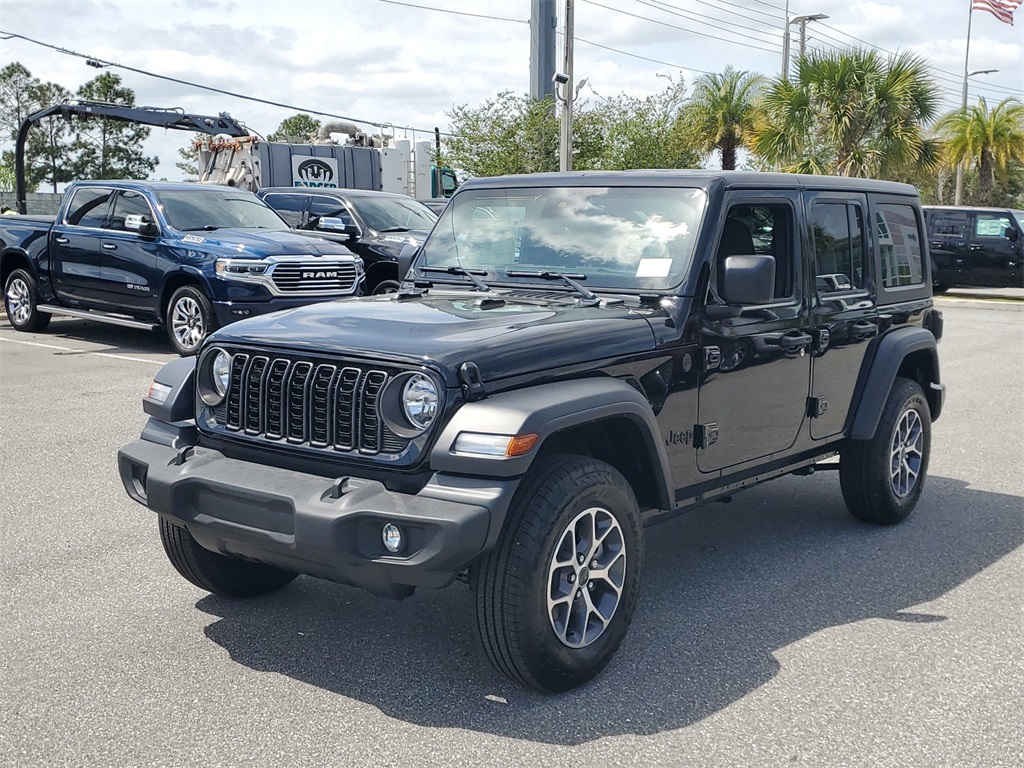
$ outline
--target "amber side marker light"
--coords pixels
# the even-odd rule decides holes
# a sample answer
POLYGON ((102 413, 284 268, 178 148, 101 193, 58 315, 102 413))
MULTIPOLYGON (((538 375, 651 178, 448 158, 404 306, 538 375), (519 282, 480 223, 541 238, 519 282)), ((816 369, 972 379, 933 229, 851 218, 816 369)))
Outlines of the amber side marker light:
POLYGON ((513 437, 509 442, 506 451, 506 456, 513 457, 523 455, 529 452, 535 446, 539 439, 538 434, 528 434, 513 437))

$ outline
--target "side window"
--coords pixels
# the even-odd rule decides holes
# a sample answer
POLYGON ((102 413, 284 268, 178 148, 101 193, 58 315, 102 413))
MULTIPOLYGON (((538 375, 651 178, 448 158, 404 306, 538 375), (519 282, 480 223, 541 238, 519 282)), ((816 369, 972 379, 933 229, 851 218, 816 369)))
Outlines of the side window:
POLYGON ((307 197, 303 195, 269 194, 264 199, 285 221, 291 228, 300 228, 303 223, 303 213, 307 197))
POLYGON ((66 219, 66 224, 86 227, 100 228, 105 227, 108 205, 114 190, 96 188, 84 188, 76 191, 69 207, 66 219))
POLYGON ((913 206, 890 203, 881 203, 876 206, 876 221, 877 235, 881 260, 881 283, 886 288, 892 288, 923 283, 922 251, 916 214, 913 206))
POLYGON ((1005 232, 1007 228, 1011 228, 1012 225, 1008 214, 983 213, 979 212, 976 215, 974 235, 978 237, 990 237, 1001 238, 1005 237, 1005 232))
POLYGON ((148 221, 153 221, 153 215, 147 199, 140 193, 132 191, 122 191, 116 195, 108 227, 109 229, 122 231, 126 230, 125 220, 128 215, 141 215, 147 217, 148 221))
POLYGON ((344 203, 334 199, 321 196, 315 196, 311 198, 310 211, 310 217, 322 218, 323 217, 330 217, 342 219, 346 226, 353 224, 354 222, 350 213, 344 203))
POLYGON ((816 284, 819 294, 846 292, 864 288, 866 279, 863 228, 863 213, 860 205, 841 203, 816 203, 812 205, 811 220, 815 252, 816 284))
POLYGON ((796 273, 796 260, 794 247, 793 211, 790 205, 759 203, 732 205, 728 211, 716 257, 715 281, 720 281, 724 270, 724 259, 732 255, 764 254, 772 256, 776 261, 774 298, 779 301, 795 297, 796 273))
POLYGON ((966 238, 968 233, 968 212, 962 211, 933 210, 930 215, 928 222, 929 237, 956 238, 966 238))

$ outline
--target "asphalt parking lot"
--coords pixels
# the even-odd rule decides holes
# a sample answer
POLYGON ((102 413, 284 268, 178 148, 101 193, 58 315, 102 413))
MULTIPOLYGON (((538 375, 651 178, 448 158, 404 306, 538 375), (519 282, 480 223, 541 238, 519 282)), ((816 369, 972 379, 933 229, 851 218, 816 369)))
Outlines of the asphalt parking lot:
POLYGON ((859 524, 845 512, 834 472, 781 479, 648 530, 643 595, 630 636, 607 671, 581 690, 549 697, 519 688, 492 671, 477 644, 469 590, 463 584, 396 603, 304 576, 280 593, 246 602, 211 597, 180 579, 163 556, 153 514, 126 498, 115 471, 116 450, 139 434, 144 420, 139 400, 159 365, 173 356, 161 336, 60 318, 43 334, 18 334, 0 318, 0 765, 325 765, 1006 766, 1024 765, 1024 471, 1021 459, 1024 422, 1024 301, 983 300, 974 292, 939 298, 947 331, 939 350, 948 394, 944 415, 935 425, 930 477, 918 510, 906 524, 887 530, 859 524))

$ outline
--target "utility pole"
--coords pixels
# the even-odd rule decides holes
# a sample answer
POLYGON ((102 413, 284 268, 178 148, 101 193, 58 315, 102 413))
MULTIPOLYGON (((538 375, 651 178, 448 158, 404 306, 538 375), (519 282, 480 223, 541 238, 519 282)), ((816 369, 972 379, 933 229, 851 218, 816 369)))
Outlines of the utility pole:
POLYGON ((560 171, 572 171, 572 113, 574 96, 573 89, 573 49, 574 27, 574 0, 565 0, 565 23, 563 71, 554 76, 560 85, 565 98, 560 98, 562 105, 560 140, 560 171))
MULTIPOLYGON (((968 84, 968 79, 970 75, 968 69, 971 27, 971 23, 973 15, 973 3, 969 11, 969 18, 967 32, 963 86, 962 91, 962 111, 965 111, 967 106, 968 84)), ((964 178, 964 168, 967 161, 966 158, 957 165, 957 169, 955 191, 954 204, 960 206, 962 201, 964 178)))
POLYGON ((783 81, 788 81, 789 73, 790 34, 789 23, 789 0, 786 0, 785 13, 785 18, 783 46, 782 65, 781 73, 783 81))
POLYGON ((555 94, 555 86, 552 78, 555 72, 557 15, 556 0, 531 0, 530 32, 531 36, 530 69, 530 97, 535 100, 542 100, 555 94))

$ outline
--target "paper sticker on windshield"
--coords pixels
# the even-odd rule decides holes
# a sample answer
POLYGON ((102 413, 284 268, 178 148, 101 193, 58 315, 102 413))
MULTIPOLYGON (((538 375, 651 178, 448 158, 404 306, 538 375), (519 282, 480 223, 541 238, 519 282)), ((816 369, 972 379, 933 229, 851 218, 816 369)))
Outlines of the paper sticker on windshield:
POLYGON ((672 258, 660 259, 653 259, 649 258, 640 260, 635 277, 666 277, 669 275, 672 263, 672 258))
POLYGON ((184 242, 199 244, 205 242, 205 237, 190 234, 184 236, 183 239, 184 242))

